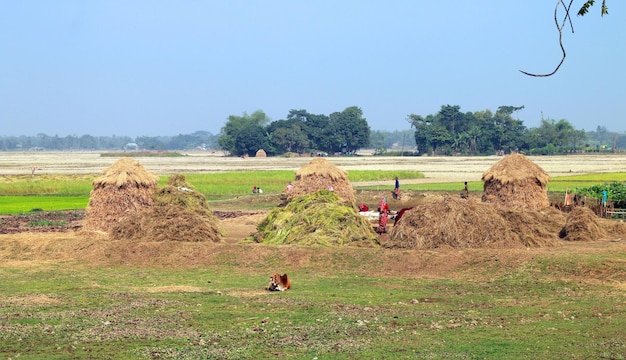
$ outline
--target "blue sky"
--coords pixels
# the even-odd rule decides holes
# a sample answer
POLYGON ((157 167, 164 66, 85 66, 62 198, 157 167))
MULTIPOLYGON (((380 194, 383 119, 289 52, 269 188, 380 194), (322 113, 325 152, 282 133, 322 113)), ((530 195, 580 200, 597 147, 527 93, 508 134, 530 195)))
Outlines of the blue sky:
MULTIPOLYGON (((316 114, 328 114, 358 105, 373 130, 410 130, 407 114, 436 114, 442 105, 460 105, 463 112, 497 109, 501 105, 526 106, 513 115, 529 127, 537 127, 542 117, 557 120, 566 119, 579 129, 595 130, 599 125, 620 133, 626 131, 626 1, 608 0, 609 16, 600 17, 599 3, 584 18, 573 16, 574 35, 567 26, 563 41, 568 55, 559 72, 550 78, 534 78, 523 75, 518 70, 540 73, 551 72, 561 58, 553 16, 556 1, 533 0, 523 1, 396 0, 387 2, 362 0, 270 1, 242 0, 214 1, 5 1, 0 4, 0 135, 112 135, 147 136, 188 134, 202 129, 217 134, 230 116, 262 110, 273 120, 284 119, 290 109, 303 109, 316 114)), ((578 9, 583 0, 573 2, 578 9)))

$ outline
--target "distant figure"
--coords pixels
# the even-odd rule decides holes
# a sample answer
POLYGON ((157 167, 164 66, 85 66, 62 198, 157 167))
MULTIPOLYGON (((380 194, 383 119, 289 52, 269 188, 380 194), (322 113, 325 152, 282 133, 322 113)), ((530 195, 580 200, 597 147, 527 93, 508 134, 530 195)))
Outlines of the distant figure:
POLYGON ((605 189, 603 190, 602 191, 602 195, 601 204, 604 208, 605 207, 607 206, 608 198, 608 193, 606 189, 605 189))
POLYGON ((32 167, 31 172, 31 177, 34 177, 35 175, 36 167, 32 167))
POLYGON ((263 190, 259 187, 257 187, 257 192, 260 194, 264 193, 263 192, 263 190))
POLYGON ((289 182, 289 183, 285 189, 285 191, 290 192, 293 188, 292 182, 289 182))
POLYGON ((571 204, 571 194, 569 194, 569 190, 567 187, 565 190, 565 198, 564 205, 566 206, 570 206, 571 204))
POLYGON ((257 188, 258 187, 254 186, 252 192, 253 194, 257 193, 257 188))
POLYGON ((395 177, 395 183, 394 190, 392 194, 394 199, 400 199, 400 186, 398 177, 395 177))
POLYGON ((464 182, 464 187, 463 191, 461 195, 462 198, 468 198, 469 196, 469 192, 468 183, 466 182, 464 182))
POLYGON ((333 192, 334 191, 334 187, 331 185, 329 185, 328 188, 329 191, 333 192))

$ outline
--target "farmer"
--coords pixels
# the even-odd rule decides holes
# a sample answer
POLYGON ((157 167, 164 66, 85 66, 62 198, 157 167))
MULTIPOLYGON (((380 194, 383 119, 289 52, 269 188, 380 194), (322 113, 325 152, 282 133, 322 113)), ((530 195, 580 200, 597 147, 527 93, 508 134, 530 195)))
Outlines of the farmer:
POLYGON ((602 191, 602 195, 601 204, 604 208, 605 207, 607 206, 608 198, 608 193, 606 189, 605 189, 603 190, 602 191))
POLYGON ((464 187, 463 191, 460 197, 465 199, 469 197, 469 190, 467 181, 465 182, 464 183, 464 187))
POLYGON ((293 187, 292 182, 288 182, 290 183, 288 184, 284 191, 289 192, 293 189, 293 187))
POLYGON ((398 177, 395 177, 395 185, 393 193, 393 198, 395 199, 399 199, 400 197, 400 186, 398 177))
POLYGON ((378 207, 379 215, 379 225, 376 231, 380 234, 386 233, 386 226, 388 222, 388 216, 389 210, 387 201, 385 197, 383 197, 380 202, 378 207))

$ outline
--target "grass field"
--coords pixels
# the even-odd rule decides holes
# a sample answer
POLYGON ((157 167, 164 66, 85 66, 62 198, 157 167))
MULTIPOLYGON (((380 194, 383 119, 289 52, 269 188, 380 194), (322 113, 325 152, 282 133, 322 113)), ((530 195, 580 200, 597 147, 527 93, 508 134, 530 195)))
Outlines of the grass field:
MULTIPOLYGON (((33 179, 25 176, 5 176, 0 182, 0 214, 12 214, 26 212, 36 208, 51 211, 86 208, 93 178, 85 176, 56 175, 33 179)), ((293 178, 293 171, 274 170, 272 171, 234 172, 199 174, 185 174, 187 181, 206 196, 209 202, 229 199, 250 194, 253 186, 262 187, 265 194, 279 194, 293 178)), ((425 177, 422 173, 415 171, 375 171, 353 170, 348 172, 349 180, 356 185, 356 189, 376 190, 393 187, 393 177, 398 176, 403 180, 402 190, 454 192, 459 192, 462 188, 462 184, 449 182, 433 183, 411 183, 412 180, 420 180, 425 177), (377 185, 367 185, 374 182, 377 185)), ((613 181, 626 181, 626 173, 601 173, 553 178, 548 187, 550 192, 563 193, 567 189, 573 190, 613 181)), ((468 182, 470 190, 474 192, 482 191, 483 182, 468 182)), ((161 176, 159 183, 162 187, 167 181, 168 176, 161 176)))
MULTIPOLYGON (((6 359, 397 359, 626 359, 626 237, 584 242, 564 242, 557 248, 393 250, 375 248, 272 246, 240 242, 263 217, 264 213, 220 221, 229 239, 221 244, 174 241, 158 242, 115 241, 98 234, 75 232, 47 233, 29 232, 0 235, 0 358, 6 359), (274 272, 289 273, 293 288, 285 292, 266 292, 268 277, 274 272)), ((63 173, 54 174, 39 174, 35 182, 29 175, 1 175, 0 182, 0 213, 85 208, 94 175, 63 173)), ((209 198, 211 207, 247 211, 260 209, 263 198, 250 195, 252 185, 261 186, 272 200, 294 176, 291 169, 255 171, 188 172, 187 180, 209 198)), ((400 173, 396 170, 351 169, 348 176, 357 190, 390 191, 395 176, 400 176, 403 190, 459 192, 462 178, 470 179, 470 190, 479 193, 483 184, 474 175, 435 181, 431 171, 400 173)), ((554 176, 548 188, 556 192, 626 179, 622 170, 565 175, 577 163, 553 166, 564 175, 554 176)), ((191 157, 174 157, 172 161, 196 161, 191 157)), ((481 167, 492 159, 478 159, 481 167)), ((161 174, 161 185, 167 180, 167 174, 161 174)), ((444 164, 446 177, 451 166, 444 164)))
POLYGON ((507 256, 489 251, 467 251, 464 261, 450 268, 451 274, 433 274, 426 263, 443 261, 446 254, 397 254, 408 268, 421 268, 423 272, 387 274, 391 260, 372 250, 321 248, 314 252, 298 249, 280 249, 274 256, 262 249, 265 258, 254 256, 256 246, 247 246, 217 250, 218 256, 204 265, 196 267, 174 267, 118 265, 97 266, 76 262, 45 263, 26 265, 11 261, 0 267, 0 344, 0 354, 6 358, 35 359, 95 358, 124 359, 207 359, 316 358, 351 359, 355 358, 520 359, 621 359, 626 353, 626 339, 622 336, 626 321, 626 294, 619 284, 626 280, 626 253, 611 254, 611 248, 589 253, 526 254, 507 256), (279 267, 289 272, 294 288, 282 294, 264 291, 268 273, 279 267), (299 259, 279 259, 287 253, 299 259))

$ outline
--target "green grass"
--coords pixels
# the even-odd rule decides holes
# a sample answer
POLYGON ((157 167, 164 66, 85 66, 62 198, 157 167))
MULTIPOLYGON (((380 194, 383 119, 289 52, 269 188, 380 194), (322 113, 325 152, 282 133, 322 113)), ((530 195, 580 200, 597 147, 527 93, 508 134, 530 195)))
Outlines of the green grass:
MULTIPOLYGON (((0 180, 0 214, 6 214, 26 212, 34 208, 41 208, 47 211, 75 209, 86 207, 94 178, 89 176, 77 176, 56 175, 31 178, 26 176, 16 177, 5 177, 0 180)), ((265 194, 279 194, 294 177, 293 170, 233 172, 185 175, 187 181, 206 196, 208 201, 219 201, 251 194, 253 186, 261 187, 265 194)), ((406 184, 402 181, 423 178, 423 174, 416 171, 355 171, 348 171, 349 180, 353 183, 372 181, 389 181, 385 188, 392 189, 394 177, 398 176, 401 180, 402 190, 455 192, 462 192, 463 183, 456 182, 417 184, 406 184)), ((598 174, 579 175, 553 178, 548 185, 548 192, 563 193, 566 188, 572 190, 615 181, 626 181, 626 173, 604 173, 598 174)), ((483 191, 483 182, 467 182, 471 192, 483 191)), ((357 187, 357 189, 380 190, 384 185, 357 187)), ((159 186, 166 184, 168 176, 160 176, 159 186)))
POLYGON ((35 209, 40 209, 44 211, 55 211, 64 210, 85 209, 89 201, 89 196, 30 196, 26 195, 24 196, 0 196, 0 214, 12 214, 25 213, 35 209))
MULTIPOLYGON (((538 258, 516 268, 500 268, 486 279, 458 276, 447 279, 422 279, 414 276, 390 277, 375 275, 363 263, 347 269, 323 261, 290 272, 295 287, 285 293, 270 293, 262 290, 268 275, 249 266, 239 267, 218 260, 202 268, 184 270, 120 266, 92 267, 78 263, 57 265, 46 264, 30 267, 0 267, 0 325, 0 354, 4 358, 37 359, 92 358, 127 359, 197 359, 201 358, 254 359, 275 357, 304 359, 321 358, 345 359, 366 358, 498 359, 622 359, 626 353, 626 340, 623 335, 626 318, 626 293, 601 281, 584 282, 569 278, 568 270, 612 259, 620 268, 613 269, 624 276, 626 255, 616 254, 603 259, 590 255, 538 258)), ((271 259, 255 265, 265 269, 276 260, 271 259)), ((356 260, 363 260, 366 256, 359 254, 356 260)))

